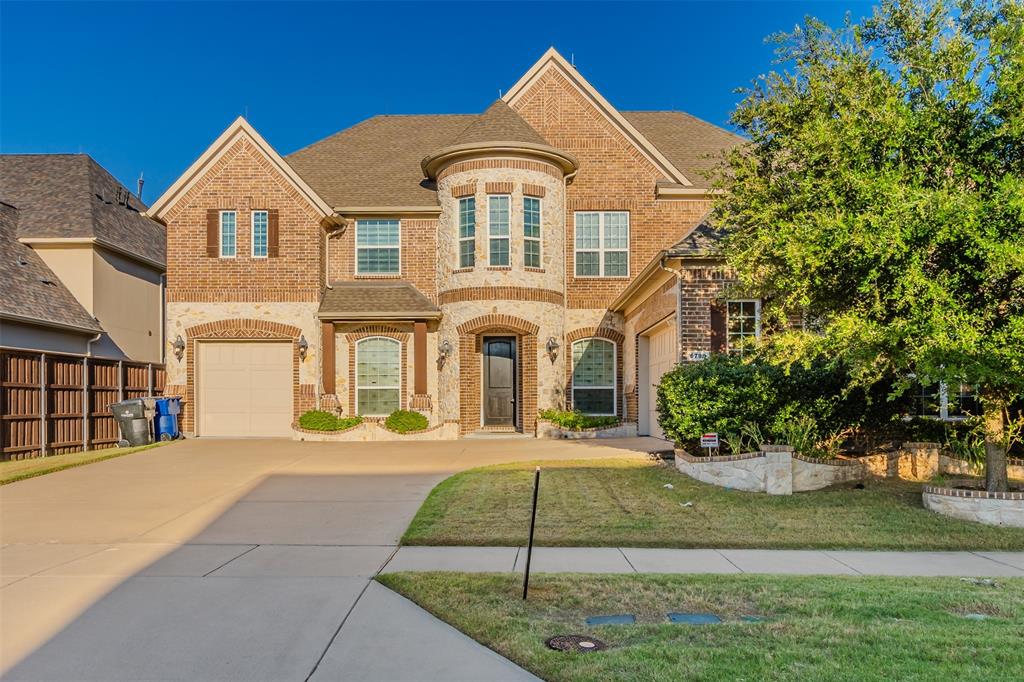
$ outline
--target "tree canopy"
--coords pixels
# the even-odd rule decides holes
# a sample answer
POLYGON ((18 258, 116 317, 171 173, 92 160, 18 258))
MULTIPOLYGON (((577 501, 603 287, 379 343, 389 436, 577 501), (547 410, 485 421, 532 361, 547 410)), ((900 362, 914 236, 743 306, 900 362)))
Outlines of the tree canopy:
MULTIPOLYGON (((914 373, 925 381, 969 382, 979 386, 986 414, 987 446, 998 447, 1006 407, 1024 392, 1024 5, 1021 0, 885 0, 868 19, 834 28, 810 18, 792 32, 775 36, 780 69, 756 78, 731 118, 751 142, 730 155, 720 182, 727 192, 716 208, 717 219, 731 229, 724 250, 744 289, 778 303, 778 310, 802 310, 821 323, 822 334, 783 333, 775 344, 791 358, 821 353, 848 364, 859 382, 869 383, 887 373, 914 373)), ((1005 486, 1005 447, 1003 443, 1002 481, 989 486, 1005 486)), ((1000 465, 990 450, 990 469, 1000 465)))

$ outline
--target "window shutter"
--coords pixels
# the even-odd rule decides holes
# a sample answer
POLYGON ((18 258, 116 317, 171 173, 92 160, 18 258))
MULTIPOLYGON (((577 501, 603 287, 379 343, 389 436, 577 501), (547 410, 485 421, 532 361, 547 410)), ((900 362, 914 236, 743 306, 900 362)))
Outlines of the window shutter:
POLYGON ((719 303, 712 303, 710 307, 711 341, 711 351, 715 353, 725 353, 727 349, 726 322, 726 309, 724 305, 719 303))
POLYGON ((206 256, 216 258, 219 256, 219 242, 220 238, 219 229, 219 209, 208 209, 207 214, 206 254, 206 256))
POLYGON ((268 243, 268 257, 279 257, 279 217, 278 210, 274 209, 268 209, 268 235, 267 239, 268 243))

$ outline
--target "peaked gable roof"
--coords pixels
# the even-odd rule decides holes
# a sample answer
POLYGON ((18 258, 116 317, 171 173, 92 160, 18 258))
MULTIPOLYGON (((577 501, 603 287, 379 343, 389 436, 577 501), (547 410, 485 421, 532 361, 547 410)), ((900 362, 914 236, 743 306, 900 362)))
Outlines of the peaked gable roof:
POLYGON ((547 141, 504 101, 499 99, 490 105, 487 110, 450 142, 451 145, 458 145, 476 143, 513 142, 547 145, 547 141))
POLYGON ((72 329, 94 334, 102 331, 100 325, 83 307, 32 248, 19 242, 17 236, 20 220, 20 212, 14 207, 5 203, 0 203, 0 281, 4 282, 0 289, 0 317, 72 329))
POLYGON ((206 150, 150 208, 146 215, 160 220, 178 200, 183 196, 201 179, 204 170, 215 163, 225 154, 238 139, 247 138, 274 166, 282 175, 288 179, 323 216, 331 215, 333 210, 242 116, 238 116, 206 150))
POLYGON ((712 185, 705 173, 714 168, 721 153, 747 142, 745 138, 681 111, 622 111, 621 113, 679 168, 683 170, 695 188, 708 189, 712 185))
POLYGON ((551 47, 541 57, 501 99, 514 108, 516 102, 526 93, 535 82, 551 69, 555 69, 563 76, 614 126, 654 165, 669 179, 682 185, 691 186, 692 182, 642 133, 620 112, 605 99, 555 48, 551 47))
POLYGON ((6 154, 0 156, 0 197, 19 208, 17 237, 26 241, 72 239, 94 240, 108 247, 159 265, 165 264, 165 232, 161 225, 144 217, 145 205, 87 154, 6 154))

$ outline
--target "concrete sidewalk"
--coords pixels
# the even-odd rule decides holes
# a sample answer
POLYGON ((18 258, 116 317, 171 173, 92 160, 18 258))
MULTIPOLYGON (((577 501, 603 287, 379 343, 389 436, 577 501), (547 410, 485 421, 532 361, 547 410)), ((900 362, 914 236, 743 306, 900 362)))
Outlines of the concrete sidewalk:
MULTIPOLYGON (((597 548, 534 547, 531 569, 535 572, 645 573, 682 573, 827 575, 1006 577, 1024 577, 1024 552, 923 552, 709 549, 597 548)), ((427 571, 506 572, 524 570, 526 548, 508 547, 429 547, 403 546, 388 562, 382 572, 427 571)))

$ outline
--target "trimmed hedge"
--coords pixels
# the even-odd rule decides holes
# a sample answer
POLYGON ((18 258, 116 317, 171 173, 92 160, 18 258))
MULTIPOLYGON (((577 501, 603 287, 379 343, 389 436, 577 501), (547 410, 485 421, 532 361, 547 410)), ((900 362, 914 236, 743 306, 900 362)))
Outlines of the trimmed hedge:
POLYGON ((620 422, 620 418, 613 416, 590 416, 577 411, 547 409, 539 412, 539 418, 550 422, 564 429, 577 431, 592 428, 617 426, 620 422))
POLYGON ((391 431, 399 433, 405 433, 415 431, 420 431, 428 428, 429 423, 427 418, 419 412, 406 410, 396 410, 389 415, 384 423, 385 428, 391 431))
POLYGON ((316 410, 312 410, 301 415, 298 422, 300 427, 308 430, 317 431, 339 431, 348 429, 362 423, 363 419, 359 416, 339 417, 329 412, 316 410))

